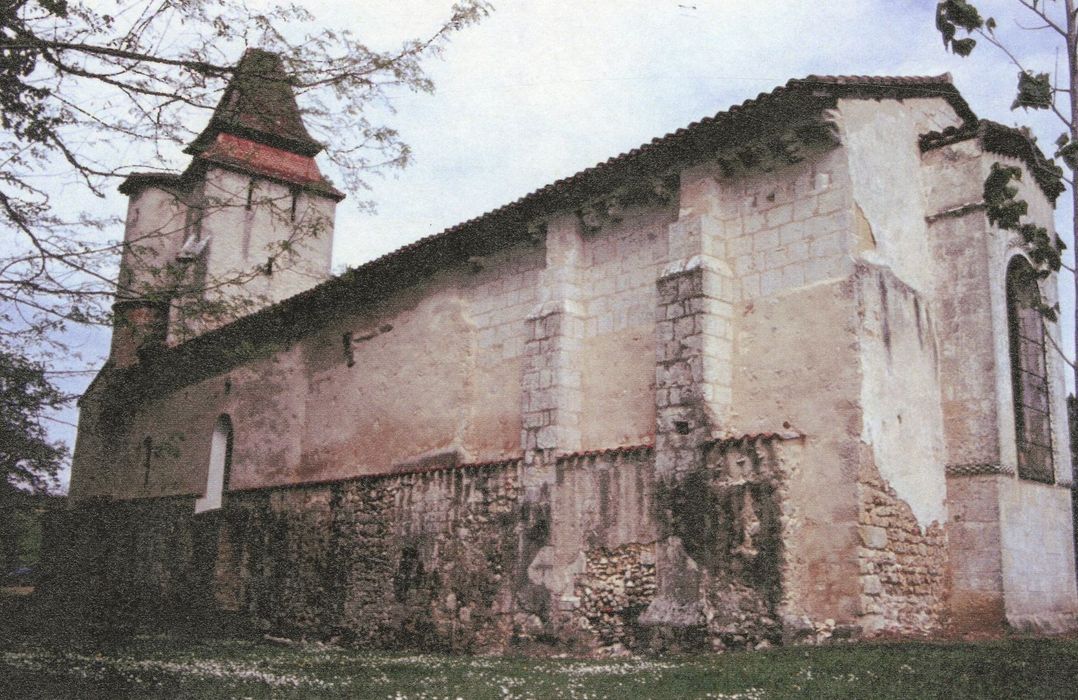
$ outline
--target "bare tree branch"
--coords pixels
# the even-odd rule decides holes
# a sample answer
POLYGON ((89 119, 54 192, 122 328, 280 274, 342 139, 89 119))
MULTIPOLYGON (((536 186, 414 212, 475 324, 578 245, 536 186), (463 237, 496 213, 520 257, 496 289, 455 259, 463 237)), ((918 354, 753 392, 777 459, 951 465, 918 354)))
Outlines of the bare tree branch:
POLYGON ((1049 17, 1046 13, 1033 2, 1029 0, 1017 0, 1021 5, 1038 16, 1041 20, 1045 22, 1045 27, 1050 28, 1059 34, 1061 37, 1066 38, 1067 34, 1066 30, 1049 17))

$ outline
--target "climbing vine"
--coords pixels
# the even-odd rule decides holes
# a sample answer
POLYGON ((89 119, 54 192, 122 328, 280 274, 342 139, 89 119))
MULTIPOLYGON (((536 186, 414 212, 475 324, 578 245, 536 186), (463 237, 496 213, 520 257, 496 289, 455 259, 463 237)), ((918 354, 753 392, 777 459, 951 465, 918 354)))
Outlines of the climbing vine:
MULTIPOLYGON (((992 165, 990 173, 984 184, 984 198, 988 220, 1001 229, 1017 233, 1022 239, 1040 278, 1045 278, 1060 269, 1062 264, 1061 253, 1066 247, 1062 240, 1042 226, 1028 222, 1022 222, 1022 218, 1028 213, 1028 202, 1017 197, 1019 189, 1010 183, 1022 180, 1022 168, 996 163, 992 165)), ((1059 303, 1051 306, 1041 303, 1039 310, 1048 320, 1056 321, 1058 317, 1059 303)))

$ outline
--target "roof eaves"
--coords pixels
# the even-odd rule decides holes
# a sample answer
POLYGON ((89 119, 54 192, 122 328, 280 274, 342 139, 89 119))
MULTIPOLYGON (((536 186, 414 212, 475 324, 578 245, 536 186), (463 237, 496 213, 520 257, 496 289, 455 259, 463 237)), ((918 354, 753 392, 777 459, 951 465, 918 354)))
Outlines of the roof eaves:
POLYGON ((251 175, 288 185, 293 185, 301 189, 321 194, 337 202, 342 201, 347 196, 335 187, 324 177, 319 180, 300 180, 290 179, 280 174, 257 168, 241 160, 203 153, 193 160, 192 167, 197 167, 195 163, 206 164, 211 163, 222 168, 246 175, 251 175))
POLYGON ((924 134, 919 138, 921 151, 925 152, 976 138, 984 151, 1014 158, 1024 162, 1038 186, 1053 205, 1065 189, 1061 178, 1062 172, 1056 164, 1046 157, 1030 136, 1019 129, 988 120, 979 121, 924 134))
MULTIPOLYGON (((328 312, 343 294, 353 307, 393 291, 407 281, 436 268, 448 247, 466 250, 469 240, 506 221, 518 224, 566 206, 573 206, 597 195, 620 174, 634 175, 644 172, 662 172, 681 162, 708 157, 717 145, 738 138, 738 128, 747 123, 758 129, 757 112, 762 111, 776 118, 825 108, 841 97, 871 99, 903 99, 938 97, 947 101, 964 122, 977 122, 975 115, 953 85, 949 74, 922 77, 826 76, 813 75, 788 81, 785 85, 717 113, 536 190, 508 204, 397 249, 319 285, 168 350, 166 357, 200 356, 201 350, 223 337, 242 339, 248 330, 277 330, 291 337, 302 324, 273 322, 274 317, 298 319, 301 311, 306 322, 328 312)), ((524 239, 524 232, 502 237, 504 243, 524 239)))
POLYGON ((135 172, 127 174, 119 186, 117 191, 129 196, 146 187, 167 187, 179 185, 184 182, 184 175, 180 173, 160 172, 135 172))

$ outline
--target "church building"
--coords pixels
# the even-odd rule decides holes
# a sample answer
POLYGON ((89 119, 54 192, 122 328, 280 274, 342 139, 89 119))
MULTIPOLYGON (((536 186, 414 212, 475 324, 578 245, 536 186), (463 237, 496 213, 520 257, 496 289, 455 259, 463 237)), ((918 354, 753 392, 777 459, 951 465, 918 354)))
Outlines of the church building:
POLYGON ((1041 313, 1057 301, 1056 274, 1044 272, 1019 235, 988 222, 983 185, 995 162, 1019 168, 1028 221, 1052 230, 1059 175, 1025 134, 976 117, 948 77, 809 76, 789 83, 335 277, 329 273, 335 206, 344 196, 319 172, 313 141, 276 55, 252 49, 245 54, 206 129, 189 145, 190 165, 182 174, 135 173, 120 186, 129 203, 111 356, 83 399, 61 557, 67 583, 152 616, 210 611, 278 635, 339 639, 357 644, 465 651, 722 649, 855 638, 1072 631, 1078 613, 1071 497, 1072 467, 1059 325, 1041 313))

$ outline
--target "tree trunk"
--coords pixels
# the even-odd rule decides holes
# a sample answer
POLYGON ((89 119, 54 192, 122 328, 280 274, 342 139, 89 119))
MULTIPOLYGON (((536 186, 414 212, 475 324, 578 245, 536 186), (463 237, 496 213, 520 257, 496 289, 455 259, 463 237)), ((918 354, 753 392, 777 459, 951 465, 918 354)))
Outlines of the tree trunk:
MULTIPOLYGON (((1074 0, 1065 0, 1066 24, 1066 40, 1068 79, 1067 83, 1070 121, 1069 127, 1071 142, 1078 142, 1078 91, 1078 41, 1078 23, 1075 16, 1074 0)), ((1070 195, 1072 206, 1072 220, 1070 241, 1066 241, 1074 256, 1076 270, 1072 275, 1075 296, 1073 311, 1074 316, 1075 362, 1072 367, 1074 373, 1076 394, 1078 391, 1078 198, 1075 191, 1075 186, 1078 182, 1078 173, 1072 170, 1070 195)))

